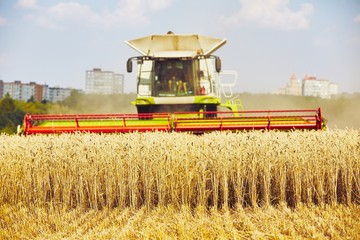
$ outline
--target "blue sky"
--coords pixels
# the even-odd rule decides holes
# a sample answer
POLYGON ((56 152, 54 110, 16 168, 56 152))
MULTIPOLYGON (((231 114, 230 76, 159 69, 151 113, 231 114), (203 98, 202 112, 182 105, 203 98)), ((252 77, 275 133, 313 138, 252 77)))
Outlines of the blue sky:
POLYGON ((360 0, 229 0, 225 1, 193 0, 71 0, 67 1, 53 0, 0 0, 0 78, 6 82, 17 80, 24 82, 33 81, 51 86, 70 87, 84 89, 85 83, 85 71, 96 67, 125 74, 125 90, 134 92, 136 83, 133 74, 126 74, 126 59, 139 54, 123 42, 148 35, 165 33, 170 30, 176 33, 187 34, 199 34, 227 39, 228 43, 214 54, 221 56, 223 69, 236 70, 239 78, 234 90, 238 92, 269 92, 285 86, 293 72, 300 78, 308 74, 337 83, 341 92, 360 92, 360 0))

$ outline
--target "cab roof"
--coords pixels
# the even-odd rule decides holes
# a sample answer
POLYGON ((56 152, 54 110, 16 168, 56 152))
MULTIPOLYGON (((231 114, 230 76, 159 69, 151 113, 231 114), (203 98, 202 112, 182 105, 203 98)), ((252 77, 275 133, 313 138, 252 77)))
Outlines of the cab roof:
POLYGON ((227 39, 222 39, 216 38, 195 34, 179 34, 167 33, 169 34, 156 35, 152 35, 132 40, 126 41, 127 44, 134 49, 144 56, 150 56, 158 58, 171 58, 190 57, 194 57, 197 55, 210 55, 226 43, 227 39))

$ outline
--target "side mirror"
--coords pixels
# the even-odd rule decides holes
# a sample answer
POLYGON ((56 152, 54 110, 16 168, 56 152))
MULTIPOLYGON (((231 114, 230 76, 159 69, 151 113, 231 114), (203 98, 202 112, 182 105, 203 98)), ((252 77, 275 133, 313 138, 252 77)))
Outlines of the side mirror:
POLYGON ((218 57, 216 57, 215 60, 215 67, 217 73, 218 71, 218 74, 221 70, 221 59, 218 57))
POLYGON ((127 62, 127 72, 130 73, 132 72, 132 63, 131 59, 128 59, 127 62))

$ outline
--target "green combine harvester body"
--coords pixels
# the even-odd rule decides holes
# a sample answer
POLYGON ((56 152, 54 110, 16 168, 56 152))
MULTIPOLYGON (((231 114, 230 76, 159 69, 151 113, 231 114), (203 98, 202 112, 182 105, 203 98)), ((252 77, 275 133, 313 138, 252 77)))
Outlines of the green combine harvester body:
POLYGON ((172 34, 171 32, 167 34, 149 36, 125 42, 131 47, 141 54, 127 60, 127 72, 133 72, 133 62, 137 62, 137 96, 133 103, 137 109, 138 114, 83 114, 25 115, 21 132, 26 135, 33 134, 40 134, 86 132, 108 133, 127 132, 160 131, 192 132, 197 133, 216 131, 265 130, 323 129, 325 127, 320 108, 312 110, 282 110, 244 111, 240 100, 233 101, 229 100, 222 102, 220 96, 231 97, 232 93, 226 93, 225 89, 230 89, 236 84, 237 74, 233 71, 222 71, 220 57, 211 54, 226 43, 226 39, 219 39, 195 34, 191 35, 172 34), (231 81, 223 81, 224 76, 231 79, 231 81))

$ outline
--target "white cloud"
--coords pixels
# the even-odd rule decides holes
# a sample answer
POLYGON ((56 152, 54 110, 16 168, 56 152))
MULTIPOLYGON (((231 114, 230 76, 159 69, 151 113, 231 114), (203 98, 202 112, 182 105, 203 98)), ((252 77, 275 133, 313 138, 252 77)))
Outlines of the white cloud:
POLYGON ((358 14, 358 16, 357 14, 355 18, 354 19, 355 24, 356 23, 360 23, 360 14, 358 14))
POLYGON ((68 3, 60 3, 47 9, 46 13, 48 17, 54 20, 60 21, 67 20, 82 20, 80 19, 86 20, 90 19, 96 15, 87 5, 74 2, 70 2, 68 3))
POLYGON ((267 1, 259 0, 240 0, 241 7, 239 11, 234 14, 227 17, 223 17, 222 20, 224 24, 239 25, 245 25, 250 23, 254 23, 259 26, 266 27, 283 30, 293 30, 306 29, 309 25, 309 21, 308 17, 313 13, 314 9, 313 5, 308 3, 302 4, 300 9, 297 11, 290 9, 289 4, 289 0, 271 0, 267 1))
POLYGON ((28 8, 32 9, 33 8, 37 8, 37 0, 19 0, 16 5, 17 6, 23 8, 28 8))
POLYGON ((110 10, 99 12, 91 8, 89 5, 76 2, 62 2, 43 10, 34 15, 35 14, 27 16, 28 19, 33 21, 44 27, 55 29, 63 29, 70 28, 74 24, 87 24, 93 26, 99 26, 108 27, 126 25, 140 25, 147 24, 149 20, 147 16, 149 13, 161 10, 167 7, 171 4, 172 0, 120 0, 117 5, 113 10, 110 10))
POLYGON ((6 25, 7 23, 7 19, 4 18, 0 16, 0 26, 6 25))
POLYGON ((167 7, 171 4, 172 0, 153 0, 151 1, 147 1, 147 4, 150 10, 155 11, 161 10, 167 7))

